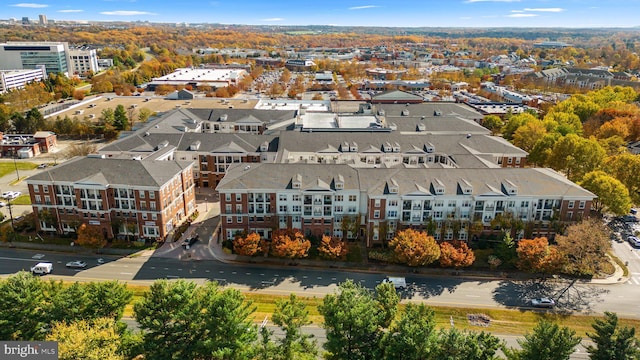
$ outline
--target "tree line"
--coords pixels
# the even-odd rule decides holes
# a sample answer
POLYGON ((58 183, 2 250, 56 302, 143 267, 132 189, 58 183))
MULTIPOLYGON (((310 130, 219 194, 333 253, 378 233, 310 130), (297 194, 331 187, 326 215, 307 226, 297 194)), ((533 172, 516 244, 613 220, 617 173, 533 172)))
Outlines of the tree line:
MULTIPOLYGON (((224 288, 211 281, 199 287, 194 282, 158 280, 142 293, 133 306, 133 316, 140 330, 131 330, 121 321, 125 309, 134 294, 118 281, 64 284, 60 281, 45 281, 28 273, 22 272, 0 281, 0 340, 40 340, 57 341, 60 360, 93 359, 121 360, 143 358, 147 359, 292 360, 321 358, 341 360, 378 359, 401 360, 458 359, 560 360, 569 358, 581 340, 572 329, 543 320, 519 342, 520 348, 509 348, 499 339, 490 333, 437 327, 433 310, 423 304, 408 303, 403 309, 399 307, 400 298, 391 284, 382 282, 372 291, 350 280, 339 285, 337 290, 323 299, 318 309, 324 320, 322 326, 326 332, 326 342, 319 348, 316 339, 301 329, 311 323, 305 302, 294 294, 277 300, 270 319, 284 334, 276 337, 271 330, 254 322, 255 305, 236 289, 224 288)), ((619 326, 617 316, 611 312, 593 322, 593 332, 587 334, 593 344, 586 347, 591 359, 624 360, 639 359, 640 351, 634 328, 619 326)))

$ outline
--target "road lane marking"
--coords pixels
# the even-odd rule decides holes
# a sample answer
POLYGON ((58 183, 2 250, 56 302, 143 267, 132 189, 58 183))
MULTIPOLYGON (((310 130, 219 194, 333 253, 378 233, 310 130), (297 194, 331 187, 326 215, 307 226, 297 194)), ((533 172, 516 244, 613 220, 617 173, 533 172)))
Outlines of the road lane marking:
POLYGON ((475 295, 465 295, 468 297, 478 298, 481 296, 475 295))
POLYGON ((119 273, 122 275, 133 275, 133 273, 123 272, 119 273))

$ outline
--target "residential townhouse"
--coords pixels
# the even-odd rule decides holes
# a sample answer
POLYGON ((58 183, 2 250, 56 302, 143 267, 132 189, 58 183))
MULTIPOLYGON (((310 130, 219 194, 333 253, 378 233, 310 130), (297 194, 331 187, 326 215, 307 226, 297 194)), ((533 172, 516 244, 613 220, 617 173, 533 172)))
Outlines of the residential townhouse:
POLYGON ((104 155, 90 155, 86 157, 79 157, 46 170, 31 177, 27 180, 33 211, 38 219, 36 230, 61 234, 75 232, 82 223, 100 230, 106 239, 128 235, 151 240, 165 239, 170 232, 188 218, 195 210, 195 185, 193 179, 193 162, 171 160, 171 149, 145 158, 108 158, 104 155))
POLYGON ((365 239, 368 246, 380 245, 393 237, 396 231, 409 227, 426 229, 431 221, 436 230, 433 236, 439 240, 461 239, 467 240, 482 233, 493 233, 492 220, 499 216, 520 220, 523 226, 513 233, 516 238, 522 238, 528 230, 532 236, 554 236, 558 224, 572 223, 587 216, 595 195, 583 189, 550 169, 451 169, 397 168, 389 169, 355 168, 346 164, 315 165, 309 164, 262 164, 250 165, 239 164, 232 166, 218 187, 221 204, 221 237, 231 240, 237 232, 255 232, 268 239, 274 229, 294 228, 303 231, 308 236, 331 236, 365 239), (481 224, 477 233, 473 234, 473 224, 481 224))

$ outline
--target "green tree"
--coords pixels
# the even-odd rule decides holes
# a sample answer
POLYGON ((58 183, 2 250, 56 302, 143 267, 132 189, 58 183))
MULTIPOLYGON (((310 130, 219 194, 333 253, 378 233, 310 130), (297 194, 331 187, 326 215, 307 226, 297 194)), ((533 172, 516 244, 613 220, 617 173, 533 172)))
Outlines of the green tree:
POLYGON ((484 117, 482 121, 482 125, 492 132, 493 136, 500 132, 500 130, 504 125, 504 123, 501 118, 495 115, 488 115, 484 117))
POLYGON ((10 114, 9 108, 5 105, 4 104, 0 104, 0 132, 5 133, 9 131, 11 127, 10 114))
POLYGON ((376 299, 382 312, 384 316, 383 325, 385 327, 389 327, 396 315, 400 299, 393 284, 387 282, 385 283, 381 283, 376 286, 376 299))
POLYGON ((201 335, 200 328, 202 309, 199 298, 196 294, 196 283, 180 280, 171 283, 165 280, 157 280, 134 306, 134 317, 144 333, 145 358, 153 360, 173 359, 177 360, 197 358, 195 350, 198 341, 201 335))
POLYGON ((609 174, 613 176, 625 185, 631 197, 633 203, 640 203, 640 175, 640 155, 622 154, 621 155, 613 156, 606 159, 603 166, 604 170, 609 174))
POLYGON ((309 313, 304 303, 298 299, 295 294, 290 294, 289 299, 281 299, 276 301, 276 309, 272 317, 273 322, 284 331, 284 336, 279 342, 276 359, 283 360, 295 360, 316 359, 318 352, 317 346, 315 340, 311 340, 314 336, 302 333, 302 327, 311 324, 309 317, 309 313))
POLYGON ((127 116, 127 113, 123 105, 119 104, 116 108, 114 112, 114 120, 113 124, 116 129, 119 130, 127 130, 129 127, 129 120, 127 116))
POLYGON ((537 324, 532 333, 528 333, 524 335, 524 340, 518 340, 521 349, 504 349, 508 360, 568 360, 575 350, 576 346, 581 342, 581 338, 577 336, 575 331, 565 327, 561 327, 557 324, 549 322, 543 319, 537 324))
POLYGON ((602 163, 606 155, 606 151, 600 146, 596 139, 585 139, 574 134, 570 134, 560 138, 555 144, 549 156, 548 161, 549 165, 555 170, 564 172, 571 181, 579 181, 587 173, 598 169, 602 163))
POLYGON ((510 116, 508 120, 504 126, 502 130, 502 134, 505 139, 509 140, 513 140, 513 136, 518 129, 519 128, 529 122, 538 120, 534 115, 527 113, 523 113, 511 116, 510 116))
POLYGON ((151 116, 154 116, 154 112, 151 110, 147 108, 141 108, 138 114, 138 122, 142 122, 143 123, 147 121, 151 116))
POLYGON ((543 121, 549 133, 553 132, 558 133, 562 136, 565 136, 570 133, 575 134, 581 135, 583 130, 581 122, 579 116, 573 113, 569 113, 557 111, 552 111, 545 116, 543 121))
POLYGON ((102 110, 100 118, 100 119, 103 125, 104 124, 114 125, 115 121, 115 119, 114 110, 110 108, 106 108, 102 110))
POLYGON ((423 304, 418 304, 408 303, 405 308, 399 320, 392 325, 388 332, 383 335, 381 342, 383 355, 383 359, 388 360, 414 360, 433 359, 432 355, 436 347, 437 341, 437 335, 435 328, 434 312, 428 307, 423 304))
POLYGON ((547 134, 547 130, 544 125, 542 121, 536 119, 529 121, 521 126, 514 132, 513 137, 513 144, 528 152, 532 150, 537 142, 541 139, 547 134))
POLYGON ((66 323, 70 323, 82 319, 88 319, 88 305, 87 299, 86 286, 77 282, 73 283, 69 286, 65 286, 62 281, 52 281, 45 284, 48 301, 48 305, 46 315, 49 323, 57 322, 66 323))
POLYGON ((43 283, 40 278, 34 276, 27 272, 21 272, 4 280, 0 280, 0 339, 7 340, 19 340, 23 341, 32 340, 40 340, 44 338, 46 327, 46 316, 44 307, 45 295, 43 283))
POLYGON ((231 360, 239 360, 251 358, 255 349, 253 345, 257 339, 257 329, 250 315, 256 310, 254 306, 246 299, 239 290, 230 288, 221 291, 217 283, 208 282, 200 290, 201 294, 199 301, 202 305, 200 316, 202 324, 200 329, 195 329, 201 335, 197 347, 199 355, 204 358, 231 360))
POLYGON ((122 341, 117 322, 112 319, 106 318, 100 318, 91 320, 80 320, 69 323, 61 322, 53 324, 51 331, 47 336, 47 341, 56 341, 58 344, 58 358, 61 360, 75 360, 79 359, 94 360, 124 360, 125 356, 122 352, 122 341))
POLYGON ((103 317, 118 320, 122 318, 125 308, 132 298, 133 294, 127 287, 125 283, 118 282, 117 280, 100 282, 92 282, 86 285, 86 291, 87 306, 88 310, 92 312, 90 317, 95 318, 103 317))
POLYGON ((587 336, 593 341, 594 345, 588 345, 586 349, 590 356, 590 360, 637 360, 640 356, 640 345, 638 341, 635 337, 635 329, 631 327, 619 327, 617 314, 605 311, 604 319, 596 319, 592 325, 594 329, 595 333, 587 333, 587 336))
POLYGON ((10 117, 12 125, 16 133, 24 134, 28 134, 30 129, 30 125, 27 120, 22 114, 18 112, 14 112, 10 117))
POLYGON ((628 190, 622 182, 602 171, 592 171, 585 175, 579 185, 592 192, 598 197, 593 200, 593 205, 596 211, 600 212, 606 210, 617 215, 624 215, 628 213, 631 207, 631 199, 628 190))
POLYGON ((556 142, 559 138, 558 134, 555 133, 551 134, 548 133, 542 137, 543 138, 538 139, 529 153, 528 160, 530 163, 539 166, 548 166, 548 160, 551 154, 556 142))
POLYGON ((435 350, 434 348, 432 359, 445 360, 495 360, 499 359, 496 354, 503 346, 501 341, 492 334, 483 332, 478 333, 472 332, 464 332, 454 328, 446 330, 441 330, 438 335, 435 350))
POLYGON ((360 285, 350 280, 340 284, 337 293, 327 295, 319 307, 320 314, 324 316, 324 327, 326 331, 327 340, 323 346, 327 351, 326 358, 330 360, 358 360, 379 358, 378 347, 385 316, 379 309, 378 304, 369 291, 360 285))

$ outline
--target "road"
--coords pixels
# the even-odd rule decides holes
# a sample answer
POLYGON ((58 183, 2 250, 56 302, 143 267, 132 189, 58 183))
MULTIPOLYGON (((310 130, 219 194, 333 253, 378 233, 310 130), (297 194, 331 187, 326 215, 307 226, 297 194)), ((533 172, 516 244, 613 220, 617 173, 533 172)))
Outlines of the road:
MULTIPOLYGON (((296 293, 303 296, 323 296, 336 290, 338 283, 351 279, 373 289, 387 274, 331 269, 306 268, 297 266, 277 267, 254 264, 228 264, 217 261, 182 261, 175 258, 161 258, 149 256, 138 256, 125 258, 105 257, 106 264, 97 264, 98 255, 81 255, 3 248, 0 252, 0 275, 9 275, 21 270, 27 270, 38 261, 48 261, 54 264, 54 277, 62 276, 80 281, 88 281, 112 279, 149 285, 156 279, 164 278, 168 279, 183 278, 201 283, 207 280, 214 280, 243 291, 276 294, 296 293), (84 270, 65 269, 64 263, 72 260, 84 260, 90 265, 84 270), (38 259, 33 258, 38 253, 45 256, 38 259)), ((404 302, 423 302, 430 305, 488 308, 527 308, 529 299, 542 296, 550 296, 557 300, 557 311, 576 312, 586 314, 612 311, 625 318, 640 318, 640 304, 636 301, 640 296, 640 285, 630 282, 613 285, 599 285, 561 280, 490 280, 445 276, 412 274, 405 275, 408 287, 399 292, 404 302)), ((203 247, 206 252, 206 244, 196 243, 195 247, 203 247)))

